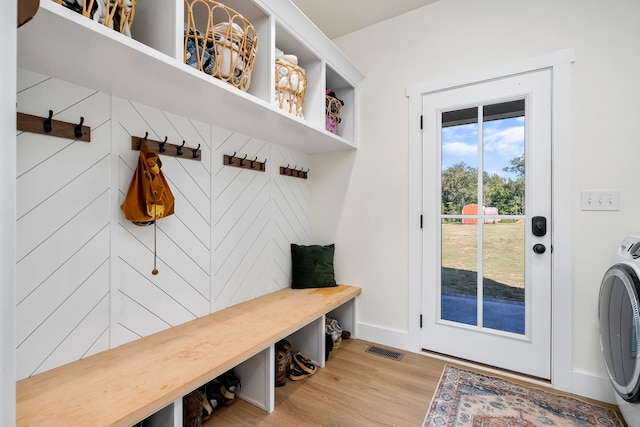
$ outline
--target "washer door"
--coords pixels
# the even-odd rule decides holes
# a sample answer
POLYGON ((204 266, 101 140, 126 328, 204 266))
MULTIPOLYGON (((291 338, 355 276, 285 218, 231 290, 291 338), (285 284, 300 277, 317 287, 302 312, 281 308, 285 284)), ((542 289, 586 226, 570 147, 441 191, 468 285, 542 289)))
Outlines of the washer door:
POLYGON ((635 271, 629 264, 615 264, 607 270, 603 278, 600 290, 599 303, 600 340, 608 374, 617 393, 626 400, 630 402, 640 401, 640 360, 638 356, 638 346, 640 342, 640 318, 638 304, 638 295, 640 291, 640 282, 635 271))

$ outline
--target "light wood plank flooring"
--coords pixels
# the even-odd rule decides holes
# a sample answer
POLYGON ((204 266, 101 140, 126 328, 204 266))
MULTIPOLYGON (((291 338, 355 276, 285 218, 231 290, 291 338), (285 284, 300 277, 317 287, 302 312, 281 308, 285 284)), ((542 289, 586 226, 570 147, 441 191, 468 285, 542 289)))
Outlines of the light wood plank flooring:
POLYGON ((448 363, 443 360, 403 351, 404 357, 398 361, 365 352, 371 343, 359 340, 345 340, 340 347, 332 351, 325 367, 309 378, 296 382, 287 380, 287 386, 276 388, 275 411, 270 414, 240 399, 231 406, 219 408, 204 426, 208 427, 221 426, 347 426, 352 427, 369 426, 421 426, 444 366, 448 363))

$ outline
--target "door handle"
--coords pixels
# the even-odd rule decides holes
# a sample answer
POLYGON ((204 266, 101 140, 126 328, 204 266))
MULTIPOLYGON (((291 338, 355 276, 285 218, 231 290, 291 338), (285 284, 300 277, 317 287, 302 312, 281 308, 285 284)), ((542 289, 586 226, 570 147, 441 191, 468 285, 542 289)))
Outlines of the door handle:
POLYGON ((538 243, 533 246, 533 251, 538 254, 542 254, 546 252, 546 248, 544 244, 542 244, 538 243))

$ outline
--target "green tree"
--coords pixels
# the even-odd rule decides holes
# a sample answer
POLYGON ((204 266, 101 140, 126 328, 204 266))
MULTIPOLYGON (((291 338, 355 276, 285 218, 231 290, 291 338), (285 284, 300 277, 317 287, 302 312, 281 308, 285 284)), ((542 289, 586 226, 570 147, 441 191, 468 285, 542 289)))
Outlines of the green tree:
POLYGON ((513 186, 514 200, 512 200, 513 214, 525 214, 525 164, 524 155, 513 158, 510 162, 510 167, 503 168, 504 171, 514 173, 517 178, 515 181, 509 180, 513 186))
MULTIPOLYGON (((483 198, 482 205, 496 207, 501 215, 524 215, 524 179, 525 169, 524 156, 519 156, 512 159, 509 166, 502 170, 516 175, 516 179, 504 178, 497 174, 488 175, 485 171, 482 176, 483 182, 483 198)), ((462 208, 468 204, 478 203, 477 192, 478 173, 477 169, 462 162, 449 167, 442 172, 442 194, 441 205, 442 213, 446 215, 458 215, 462 213, 462 208)))
POLYGON ((442 172, 442 191, 441 208, 443 214, 458 215, 462 213, 462 207, 467 204, 477 203, 477 187, 478 173, 477 169, 462 162, 451 166, 442 172))

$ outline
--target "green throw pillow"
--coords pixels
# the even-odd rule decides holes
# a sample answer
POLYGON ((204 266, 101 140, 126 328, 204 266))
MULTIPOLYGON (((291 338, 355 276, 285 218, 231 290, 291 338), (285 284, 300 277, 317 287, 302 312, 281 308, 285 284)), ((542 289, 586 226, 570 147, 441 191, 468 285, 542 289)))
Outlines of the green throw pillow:
POLYGON ((335 244, 323 246, 319 245, 303 245, 291 244, 292 264, 292 283, 291 287, 295 289, 329 287, 337 286, 334 273, 334 260, 335 244))

